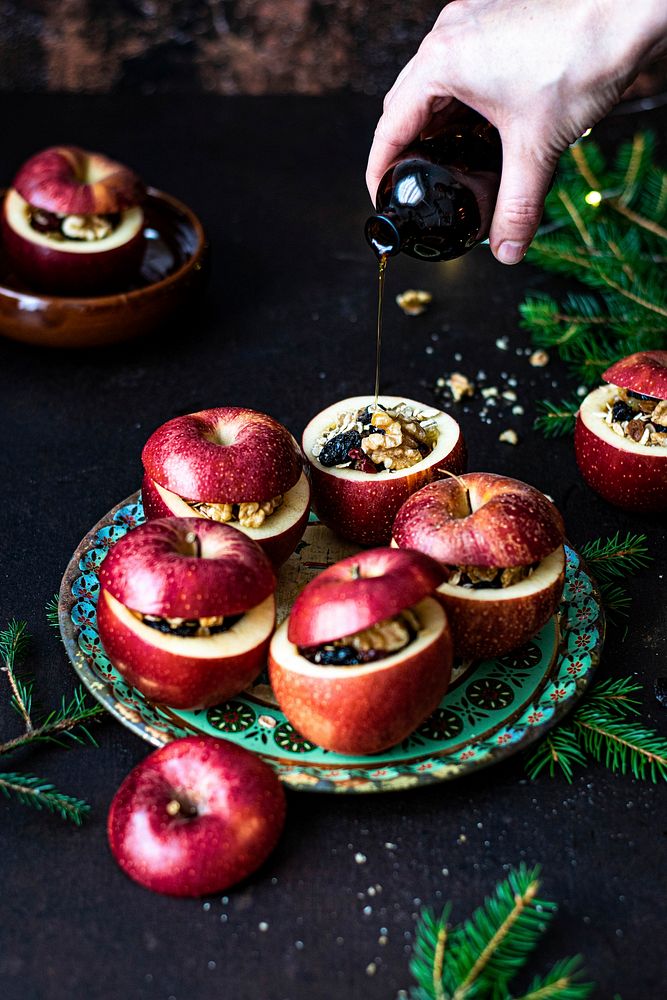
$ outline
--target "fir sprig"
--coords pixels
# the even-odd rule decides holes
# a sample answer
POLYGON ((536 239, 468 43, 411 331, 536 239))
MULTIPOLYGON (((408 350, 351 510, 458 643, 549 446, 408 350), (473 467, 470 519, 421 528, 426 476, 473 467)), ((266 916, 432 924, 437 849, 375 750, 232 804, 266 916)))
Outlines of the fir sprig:
MULTIPOLYGON (((6 674, 12 696, 12 705, 23 720, 23 732, 0 744, 0 756, 9 755, 21 749, 41 743, 50 743, 63 746, 69 743, 97 743, 86 725, 103 714, 102 706, 88 704, 83 688, 77 688, 69 699, 63 698, 59 707, 36 719, 32 710, 32 681, 18 676, 16 670, 26 651, 28 643, 27 626, 25 622, 12 621, 0 634, 0 649, 1 669, 6 674)), ((79 825, 90 810, 84 801, 61 792, 50 783, 34 775, 10 772, 0 774, 0 791, 23 804, 54 813, 79 825)))
MULTIPOLYGON (((667 286, 664 280, 664 265, 667 260, 667 172, 655 162, 655 137, 650 133, 638 133, 631 142, 621 146, 612 162, 606 159, 597 144, 589 139, 578 142, 560 159, 558 179, 546 203, 545 225, 531 246, 527 259, 547 270, 577 279, 592 290, 587 294, 570 294, 560 301, 551 296, 531 293, 520 307, 521 324, 530 331, 535 344, 557 352, 580 382, 591 386, 598 384, 605 369, 619 358, 638 351, 663 348, 667 342, 667 286)), ((538 429, 548 433, 553 426, 551 421, 539 420, 538 429)), ((569 424, 565 421, 560 425, 564 434, 569 424)))
MULTIPOLYGON (((483 1000, 510 1000, 510 983, 528 961, 557 911, 556 904, 539 898, 539 868, 529 869, 523 864, 497 885, 494 893, 461 925, 450 927, 451 903, 438 915, 430 909, 423 909, 417 926, 414 951, 410 968, 417 985, 412 994, 414 1000, 483 1000)), ((582 982, 579 957, 557 962, 546 976, 535 978, 522 1000, 544 1000, 548 997, 563 1000, 583 1000, 591 994, 594 984, 582 982)))
POLYGON ((610 582, 619 578, 625 578, 647 568, 653 562, 648 550, 646 534, 635 534, 628 532, 623 538, 618 530, 614 535, 605 539, 599 538, 586 543, 581 549, 581 554, 599 583, 610 582))
POLYGON ((547 400, 538 402, 538 415, 534 422, 534 428, 541 431, 545 437, 550 438, 565 436, 571 433, 579 406, 580 400, 576 399, 572 401, 562 400, 558 405, 547 400))

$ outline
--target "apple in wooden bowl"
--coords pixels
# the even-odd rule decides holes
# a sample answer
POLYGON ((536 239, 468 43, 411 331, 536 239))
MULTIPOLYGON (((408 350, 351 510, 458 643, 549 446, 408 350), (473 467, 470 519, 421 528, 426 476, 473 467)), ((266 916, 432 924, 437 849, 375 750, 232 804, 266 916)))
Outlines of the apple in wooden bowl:
POLYGON ((288 720, 305 736, 322 747, 344 754, 374 754, 399 742, 415 729, 438 705, 448 687, 452 662, 451 638, 445 612, 432 594, 445 575, 437 563, 419 553, 386 548, 362 551, 327 568, 304 588, 294 603, 290 616, 276 631, 269 650, 269 674, 274 693, 288 720))
POLYGON ((393 544, 401 548, 421 551, 439 562, 447 575, 437 592, 451 624, 455 655, 476 659, 500 655, 530 640, 556 611, 563 590, 565 569, 563 520, 554 505, 537 489, 521 481, 498 475, 475 472, 429 484, 411 497, 399 510, 393 528, 393 544))

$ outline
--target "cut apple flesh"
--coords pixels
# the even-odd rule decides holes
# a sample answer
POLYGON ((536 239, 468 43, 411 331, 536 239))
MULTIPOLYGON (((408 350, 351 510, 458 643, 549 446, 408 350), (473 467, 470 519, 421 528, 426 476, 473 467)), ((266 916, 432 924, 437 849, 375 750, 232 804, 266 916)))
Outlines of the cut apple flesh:
POLYGON ((239 693, 257 677, 265 663, 269 642, 275 623, 275 599, 272 595, 246 613, 227 631, 206 636, 184 637, 166 634, 146 625, 126 606, 102 588, 98 604, 98 624, 100 637, 107 656, 128 683, 136 687, 149 699, 175 708, 190 709, 205 707, 219 703, 239 693))
MULTIPOLYGON (((604 385, 590 393, 582 402, 579 413, 582 421, 587 428, 604 442, 616 448, 622 447, 627 453, 645 456, 649 453, 660 458, 662 450, 667 459, 667 449, 664 445, 660 446, 651 445, 650 448, 626 435, 622 437, 614 431, 612 425, 606 422, 607 408, 618 396, 618 388, 613 385, 604 385)), ((656 397, 655 403, 660 402, 656 397)))
POLYGON ((345 754, 372 754, 396 744, 416 728, 438 705, 448 686, 451 670, 451 643, 446 617, 438 602, 428 597, 412 608, 422 626, 417 636, 407 647, 375 663, 347 667, 323 666, 309 662, 287 638, 287 621, 275 633, 270 647, 269 668, 271 683, 280 706, 291 723, 305 736, 321 746, 345 754))
MULTIPOLYGON (((310 510, 310 485, 303 471, 297 483, 284 494, 282 504, 269 516, 259 528, 245 528, 237 521, 228 521, 230 526, 237 529, 262 546, 274 564, 280 563, 293 552, 305 528, 310 510), (271 551, 271 542, 278 536, 285 536, 288 550, 282 556, 271 551)), ((199 517, 209 521, 201 511, 196 510, 176 493, 167 490, 153 479, 146 478, 144 480, 144 506, 148 517, 162 517, 168 515, 179 517, 199 517)))
POLYGON ((539 563, 531 575, 516 583, 504 588, 473 589, 445 582, 438 587, 437 594, 447 613, 454 639, 454 653, 460 657, 478 659, 502 654, 524 643, 534 636, 553 614, 560 600, 564 580, 565 564, 564 548, 560 546, 539 563))
POLYGON ((136 206, 120 213, 120 220, 117 226, 109 235, 97 240, 81 240, 69 239, 55 240, 47 233, 38 232, 30 223, 30 205, 13 189, 7 193, 5 201, 5 217, 8 224, 18 236, 34 244, 48 249, 53 252, 73 254, 91 254, 111 251, 131 241, 141 232, 144 222, 144 214, 142 207, 136 206))

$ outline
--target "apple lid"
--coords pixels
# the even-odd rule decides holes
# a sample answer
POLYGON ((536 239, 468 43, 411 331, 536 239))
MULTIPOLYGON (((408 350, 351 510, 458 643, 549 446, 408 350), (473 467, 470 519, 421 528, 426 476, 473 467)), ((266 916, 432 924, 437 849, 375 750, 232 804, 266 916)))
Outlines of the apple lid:
POLYGON ((433 593, 446 576, 436 562, 420 553, 388 548, 378 548, 364 551, 340 561, 326 569, 307 585, 294 602, 288 623, 288 640, 300 647, 323 644, 361 631, 380 621, 394 616, 433 593))
POLYGON ((129 532, 113 545, 103 561, 99 570, 100 585, 131 610, 144 614, 187 619, 243 613, 258 605, 275 590, 275 576, 269 560, 257 543, 235 528, 199 518, 168 517, 152 520, 129 532))
POLYGON ((12 185, 28 203, 36 208, 62 215, 113 214, 141 204, 145 197, 145 187, 136 173, 129 168, 99 153, 89 152, 74 146, 51 147, 35 154, 21 166, 12 185))
POLYGON ((602 376, 604 381, 631 391, 659 399, 667 399, 667 351, 656 350, 635 353, 620 360, 605 371, 602 376))
POLYGON ((162 425, 151 435, 143 449, 142 458, 147 475, 165 488, 186 499, 214 503, 265 502, 291 489, 302 475, 303 461, 299 446, 288 430, 272 417, 254 410, 240 407, 218 407, 175 418, 162 425))
POLYGON ((430 483, 411 496, 398 511, 393 527, 393 538, 400 548, 417 549, 447 566, 509 567, 527 565, 540 561, 564 542, 564 526, 560 513, 547 497, 534 487, 513 478, 483 473, 469 473, 458 477, 430 483))

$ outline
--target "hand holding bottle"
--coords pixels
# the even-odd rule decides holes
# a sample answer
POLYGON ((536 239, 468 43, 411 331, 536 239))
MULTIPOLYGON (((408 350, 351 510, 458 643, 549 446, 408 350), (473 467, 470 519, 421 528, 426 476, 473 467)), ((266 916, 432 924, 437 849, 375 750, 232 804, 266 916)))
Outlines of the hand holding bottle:
POLYGON ((662 0, 637 0, 632 6, 625 0, 542 0, 538 3, 519 4, 514 0, 456 0, 446 6, 412 60, 405 66, 386 97, 370 153, 367 174, 368 189, 374 199, 381 178, 398 154, 418 136, 436 132, 456 100, 475 109, 500 131, 503 150, 502 178, 489 239, 494 255, 504 263, 517 263, 524 255, 538 227, 548 187, 560 154, 585 131, 602 118, 616 103, 640 70, 667 51, 667 4, 662 0))

